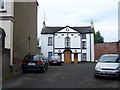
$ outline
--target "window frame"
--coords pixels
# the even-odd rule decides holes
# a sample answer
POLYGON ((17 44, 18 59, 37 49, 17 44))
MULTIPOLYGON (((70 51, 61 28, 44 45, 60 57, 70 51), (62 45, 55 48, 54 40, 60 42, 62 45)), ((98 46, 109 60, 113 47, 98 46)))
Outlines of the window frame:
POLYGON ((86 36, 86 34, 81 34, 82 39, 87 39, 86 36))
POLYGON ((87 53, 82 53, 82 61, 87 61, 87 53), (85 55, 85 56, 84 55, 85 55), (84 56, 84 57, 83 57, 84 56))
POLYGON ((3 7, 4 6, 2 9, 2 4, 0 2, 0 11, 3 11, 1 12, 6 11, 6 2, 7 4, 6 0, 3 0, 3 5, 4 3, 3 7))
POLYGON ((87 42, 86 41, 82 41, 82 49, 87 49, 87 42), (83 44, 83 42, 84 42, 84 43, 83 44))
POLYGON ((66 48, 70 48, 70 46, 71 42, 70 37, 65 37, 65 46, 66 48))
POLYGON ((53 37, 48 37, 48 46, 53 46, 53 37))

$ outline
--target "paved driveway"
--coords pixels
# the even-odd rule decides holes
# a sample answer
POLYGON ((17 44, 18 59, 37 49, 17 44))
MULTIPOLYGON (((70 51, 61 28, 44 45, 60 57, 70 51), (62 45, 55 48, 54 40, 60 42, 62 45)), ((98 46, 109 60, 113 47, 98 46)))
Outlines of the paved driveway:
POLYGON ((48 70, 44 73, 33 73, 23 74, 15 78, 4 83, 3 86, 5 88, 120 88, 120 81, 116 79, 101 79, 103 78, 98 79, 94 78, 94 69, 95 63, 80 63, 78 64, 64 64, 61 66, 49 66, 48 70))

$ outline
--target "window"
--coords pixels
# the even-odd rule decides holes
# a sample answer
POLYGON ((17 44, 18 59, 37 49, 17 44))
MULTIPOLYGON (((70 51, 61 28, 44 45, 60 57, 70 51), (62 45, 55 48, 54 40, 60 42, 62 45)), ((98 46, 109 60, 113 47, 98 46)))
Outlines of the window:
POLYGON ((76 38, 77 38, 77 36, 73 37, 76 38))
POLYGON ((74 36, 74 34, 71 34, 71 36, 74 36))
POLYGON ((52 54, 52 52, 48 52, 48 58, 51 58, 52 54))
POLYGON ((82 41, 82 49, 86 49, 87 48, 86 41, 82 41))
POLYGON ((86 34, 82 34, 82 39, 86 39, 86 34))
POLYGON ((58 36, 58 38, 61 38, 61 36, 58 36))
POLYGON ((6 5, 4 4, 6 4, 5 1, 6 0, 0 0, 0 11, 2 11, 6 9, 6 5))
POLYGON ((82 61, 87 61, 87 54, 86 53, 82 53, 82 61))
POLYGON ((52 37, 48 37, 48 46, 52 46, 52 37))
POLYGON ((70 47, 70 37, 66 37, 65 40, 65 47, 70 47))

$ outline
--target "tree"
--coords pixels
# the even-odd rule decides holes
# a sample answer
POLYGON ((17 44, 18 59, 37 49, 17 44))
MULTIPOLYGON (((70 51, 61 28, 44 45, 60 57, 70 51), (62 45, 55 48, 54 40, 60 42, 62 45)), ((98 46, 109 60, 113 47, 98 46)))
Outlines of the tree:
POLYGON ((98 32, 95 33, 94 31, 94 42, 97 43, 104 43, 104 39, 101 35, 99 30, 98 32))

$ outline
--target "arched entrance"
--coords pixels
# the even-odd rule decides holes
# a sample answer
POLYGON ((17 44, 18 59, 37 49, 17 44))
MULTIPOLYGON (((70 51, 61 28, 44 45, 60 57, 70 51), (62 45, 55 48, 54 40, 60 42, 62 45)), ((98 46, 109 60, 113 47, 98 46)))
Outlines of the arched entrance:
POLYGON ((5 40, 6 34, 4 30, 0 27, 0 47, 4 48, 5 46, 5 40), (1 47, 1 45, 2 45, 2 46, 1 47))
POLYGON ((64 63, 71 63, 71 52, 72 54, 71 50, 65 50, 64 53, 64 63))

